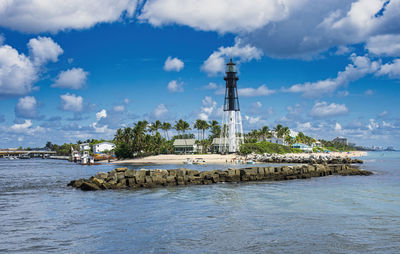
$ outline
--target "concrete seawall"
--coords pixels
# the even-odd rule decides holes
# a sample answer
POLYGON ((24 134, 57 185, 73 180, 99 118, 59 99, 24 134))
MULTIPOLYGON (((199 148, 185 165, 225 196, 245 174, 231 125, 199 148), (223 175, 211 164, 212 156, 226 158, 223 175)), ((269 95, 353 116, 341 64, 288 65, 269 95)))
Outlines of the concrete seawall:
POLYGON ((135 189, 185 185, 202 185, 213 184, 223 182, 237 182, 260 181, 276 181, 298 179, 305 179, 313 177, 319 177, 331 175, 369 175, 373 172, 362 170, 355 166, 346 164, 314 164, 312 165, 280 166, 281 167, 252 167, 240 169, 201 171, 186 169, 179 169, 165 170, 161 169, 151 170, 132 170, 125 168, 117 168, 107 173, 100 173, 88 179, 82 179, 71 181, 68 185, 85 191, 113 189, 135 189))

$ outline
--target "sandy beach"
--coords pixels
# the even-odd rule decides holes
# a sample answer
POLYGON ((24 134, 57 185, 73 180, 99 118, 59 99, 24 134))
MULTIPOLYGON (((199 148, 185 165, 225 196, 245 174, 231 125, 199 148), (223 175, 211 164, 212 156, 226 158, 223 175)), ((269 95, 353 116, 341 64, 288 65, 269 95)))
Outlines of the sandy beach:
MULTIPOLYGON (((200 158, 204 159, 207 164, 224 164, 230 162, 234 159, 243 159, 246 157, 235 154, 222 155, 218 154, 192 154, 182 155, 170 154, 168 155, 161 155, 151 156, 140 158, 121 160, 114 161, 110 163, 117 164, 178 164, 183 164, 189 158, 193 160, 200 158)), ((364 156, 368 153, 364 151, 355 151, 351 152, 332 152, 328 154, 332 156, 349 157, 360 157, 364 156)), ((288 156, 301 156, 308 157, 312 155, 329 155, 325 153, 298 153, 296 154, 285 154, 288 156)))

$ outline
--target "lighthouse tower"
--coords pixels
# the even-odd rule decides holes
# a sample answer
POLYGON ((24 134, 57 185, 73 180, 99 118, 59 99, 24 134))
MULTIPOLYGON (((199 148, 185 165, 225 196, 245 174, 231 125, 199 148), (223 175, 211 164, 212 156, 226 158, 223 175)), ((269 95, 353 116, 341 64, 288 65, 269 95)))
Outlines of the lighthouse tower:
POLYGON ((226 76, 223 78, 226 82, 225 99, 224 101, 223 116, 220 143, 220 153, 234 153, 238 151, 240 144, 242 144, 244 140, 242 124, 237 87, 237 82, 239 78, 236 75, 236 64, 232 62, 232 58, 226 66, 226 76))

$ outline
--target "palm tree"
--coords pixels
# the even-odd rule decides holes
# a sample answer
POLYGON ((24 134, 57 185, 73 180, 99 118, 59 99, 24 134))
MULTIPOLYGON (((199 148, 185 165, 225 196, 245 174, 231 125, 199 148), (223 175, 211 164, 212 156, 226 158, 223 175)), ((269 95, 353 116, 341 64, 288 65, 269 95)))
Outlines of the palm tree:
POLYGON ((281 138, 283 137, 282 130, 283 126, 280 124, 278 124, 274 129, 275 133, 277 137, 277 138, 281 138))
POLYGON ((221 131, 221 126, 220 126, 218 121, 214 120, 213 120, 209 122, 209 125, 211 129, 212 137, 213 138, 215 138, 220 137, 221 131))
POLYGON ((136 151, 141 155, 145 147, 144 144, 145 146, 144 138, 145 140, 145 134, 147 130, 148 123, 145 119, 144 121, 138 121, 135 125, 134 123, 133 133, 133 137, 134 143, 136 146, 136 151))
POLYGON ((193 126, 194 129, 197 129, 198 133, 198 140, 200 140, 200 132, 202 121, 201 119, 197 119, 193 126))
POLYGON ((200 120, 200 128, 203 132, 202 134, 202 138, 204 141, 205 131, 206 130, 210 127, 208 123, 206 123, 208 122, 204 120, 200 120))
POLYGON ((168 132, 171 128, 171 124, 167 122, 163 122, 161 128, 163 130, 164 130, 167 141, 168 139, 169 141, 168 132))
POLYGON ((260 131, 260 133, 262 136, 264 140, 269 137, 270 133, 269 127, 267 126, 263 126, 260 131))
POLYGON ((154 124, 153 122, 154 127, 156 132, 158 132, 159 129, 161 129, 162 125, 161 121, 157 120, 156 120, 154 124))
POLYGON ((185 131, 190 130, 190 124, 185 121, 181 119, 177 122, 176 123, 174 127, 175 127, 175 128, 178 132, 179 135, 179 132, 182 132, 183 136, 185 133, 185 131))

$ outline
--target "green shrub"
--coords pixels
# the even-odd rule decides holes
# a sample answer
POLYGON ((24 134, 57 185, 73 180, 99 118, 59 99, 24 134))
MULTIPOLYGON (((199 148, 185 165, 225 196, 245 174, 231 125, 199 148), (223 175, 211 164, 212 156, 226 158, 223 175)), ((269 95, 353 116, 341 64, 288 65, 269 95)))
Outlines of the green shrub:
POLYGON ((260 154, 267 153, 275 153, 279 154, 292 153, 298 153, 303 152, 299 149, 295 149, 288 146, 263 141, 255 143, 246 143, 241 145, 240 148, 240 153, 246 155, 252 153, 260 154))

